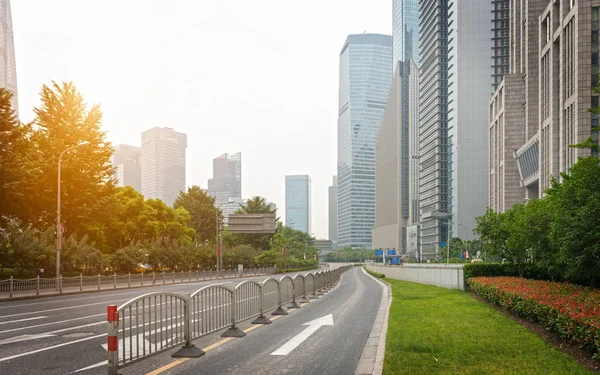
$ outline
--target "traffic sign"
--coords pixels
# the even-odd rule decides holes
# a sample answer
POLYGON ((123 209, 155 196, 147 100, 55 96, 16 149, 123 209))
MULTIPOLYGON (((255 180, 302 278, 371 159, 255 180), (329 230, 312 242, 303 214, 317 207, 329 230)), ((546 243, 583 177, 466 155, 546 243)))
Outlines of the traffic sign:
POLYGON ((374 250, 374 255, 377 256, 383 256, 383 250, 374 250))
POLYGON ((396 255, 396 251, 395 249, 393 250, 387 250, 387 256, 394 256, 396 255))
POLYGON ((439 246, 442 247, 446 247, 447 245, 447 243, 445 242, 439 242, 439 246))

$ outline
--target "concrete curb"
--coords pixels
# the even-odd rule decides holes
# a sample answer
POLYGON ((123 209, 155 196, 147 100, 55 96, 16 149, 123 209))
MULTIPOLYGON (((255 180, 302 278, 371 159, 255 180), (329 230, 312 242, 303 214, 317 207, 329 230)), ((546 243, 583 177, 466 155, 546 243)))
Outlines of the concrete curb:
POLYGON ((381 300, 371 332, 363 350, 356 369, 353 375, 381 375, 383 372, 383 367, 385 352, 385 347, 388 323, 389 313, 392 298, 391 289, 388 284, 383 282, 372 276, 363 270, 363 272, 381 285, 384 289, 382 295, 381 300))

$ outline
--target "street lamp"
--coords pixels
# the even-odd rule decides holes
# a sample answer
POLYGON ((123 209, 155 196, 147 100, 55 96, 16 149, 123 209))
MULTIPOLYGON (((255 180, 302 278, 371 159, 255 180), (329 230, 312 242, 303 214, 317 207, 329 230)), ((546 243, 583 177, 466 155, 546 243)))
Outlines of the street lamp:
POLYGON ((217 278, 221 274, 223 266, 222 261, 222 230, 220 230, 221 224, 219 219, 220 207, 227 204, 233 203, 236 201, 230 200, 222 203, 217 206, 216 215, 216 227, 217 225, 216 234, 217 252, 216 256, 217 260, 217 278))
POLYGON ((56 271, 56 275, 57 281, 60 276, 60 255, 62 247, 62 236, 61 213, 61 168, 62 158, 65 153, 69 151, 78 147, 91 144, 87 141, 85 141, 80 143, 75 146, 70 147, 64 150, 60 155, 58 161, 58 176, 57 199, 57 234, 56 271))

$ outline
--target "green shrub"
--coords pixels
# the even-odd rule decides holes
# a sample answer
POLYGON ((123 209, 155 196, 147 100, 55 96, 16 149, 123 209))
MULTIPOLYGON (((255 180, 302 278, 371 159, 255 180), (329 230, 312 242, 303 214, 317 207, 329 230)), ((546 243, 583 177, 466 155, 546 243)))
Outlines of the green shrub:
POLYGON ((365 265, 362 263, 354 263, 353 266, 356 267, 361 267, 365 265))
POLYGON ((363 267, 368 273, 377 278, 385 278, 385 274, 379 273, 371 270, 365 267, 363 267))
POLYGON ((310 270, 314 270, 316 268, 314 267, 304 267, 300 268, 294 268, 278 269, 276 273, 290 273, 304 271, 310 270))

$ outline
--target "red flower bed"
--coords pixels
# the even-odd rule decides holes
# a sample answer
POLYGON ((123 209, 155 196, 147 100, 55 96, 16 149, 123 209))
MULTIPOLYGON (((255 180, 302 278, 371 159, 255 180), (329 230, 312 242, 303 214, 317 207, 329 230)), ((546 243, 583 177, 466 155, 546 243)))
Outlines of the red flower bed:
POLYGON ((600 291, 590 288, 563 283, 524 279, 515 277, 476 277, 468 280, 468 284, 475 293, 513 313, 533 321, 538 322, 565 338, 572 340, 583 348, 593 351, 595 358, 600 358, 600 291))

